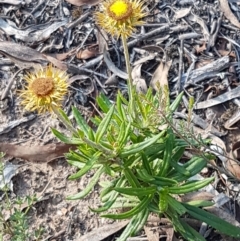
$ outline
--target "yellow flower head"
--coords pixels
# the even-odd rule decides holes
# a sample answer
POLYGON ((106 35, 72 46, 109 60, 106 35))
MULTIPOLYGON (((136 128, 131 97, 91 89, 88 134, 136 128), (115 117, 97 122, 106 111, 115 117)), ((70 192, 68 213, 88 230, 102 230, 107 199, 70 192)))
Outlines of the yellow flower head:
POLYGON ((48 111, 53 112, 53 107, 58 108, 60 107, 63 100, 64 96, 67 92, 68 83, 67 82, 68 76, 65 72, 53 67, 51 65, 43 69, 39 69, 27 74, 24 78, 27 82, 27 86, 26 89, 21 91, 22 105, 25 106, 25 109, 31 111, 37 110, 40 113, 46 112, 48 111))
POLYGON ((136 26, 144 24, 144 21, 139 20, 147 15, 147 14, 143 12, 144 8, 143 7, 144 1, 138 0, 105 0, 101 6, 101 12, 98 12, 95 14, 97 23, 110 34, 117 37, 122 36, 127 37, 131 36, 134 31, 136 26))

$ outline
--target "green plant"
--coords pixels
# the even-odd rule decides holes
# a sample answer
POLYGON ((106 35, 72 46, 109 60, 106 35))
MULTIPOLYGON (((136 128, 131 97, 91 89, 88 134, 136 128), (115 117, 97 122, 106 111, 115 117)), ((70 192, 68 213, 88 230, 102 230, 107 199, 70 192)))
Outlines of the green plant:
MULTIPOLYGON (((95 170, 94 175, 84 190, 67 198, 73 200, 84 198, 89 194, 98 182, 102 187, 100 197, 103 204, 99 209, 90 208, 93 212, 101 213, 102 217, 117 219, 132 219, 118 240, 123 241, 140 230, 146 221, 150 212, 169 218, 175 229, 187 240, 206 240, 180 217, 188 215, 205 222, 221 232, 234 237, 240 237, 240 229, 199 208, 212 205, 210 202, 183 203, 177 200, 178 195, 195 191, 209 184, 215 178, 211 177, 200 181, 190 181, 189 178, 199 173, 212 157, 211 155, 200 151, 189 160, 181 163, 185 149, 190 147, 200 150, 199 142, 190 137, 182 139, 175 133, 172 127, 172 115, 179 105, 183 94, 180 94, 170 105, 169 100, 162 101, 158 94, 154 96, 150 89, 146 95, 136 93, 133 87, 130 97, 130 101, 126 100, 119 91, 117 95, 116 104, 112 104, 106 96, 100 95, 97 99, 97 103, 103 114, 92 119, 96 127, 96 131, 89 126, 76 108, 72 108, 77 127, 71 136, 65 136, 55 129, 51 130, 61 141, 71 144, 76 144, 77 148, 66 154, 69 163, 79 168, 78 172, 70 176, 70 180, 78 179, 90 171, 95 170), (100 182, 100 176, 108 175, 108 181, 100 182), (120 213, 114 211, 123 208, 128 208, 128 211, 120 213)), ((64 112, 61 112, 62 118, 70 125, 70 121, 64 112)))
POLYGON ((3 192, 4 199, 0 201, 0 240, 4 240, 4 235, 10 235, 12 241, 23 241, 34 240, 38 241, 41 237, 43 232, 43 228, 36 229, 33 233, 29 231, 28 220, 27 214, 28 212, 36 201, 36 196, 27 196, 22 198, 18 197, 14 200, 11 200, 8 193, 9 189, 5 182, 4 177, 4 166, 1 160, 4 155, 0 152, 0 175, 2 178, 3 183, 5 183, 4 187, 0 190, 3 192), (23 210, 23 204, 27 204, 25 208, 23 210), (7 215, 10 218, 6 218, 7 215))

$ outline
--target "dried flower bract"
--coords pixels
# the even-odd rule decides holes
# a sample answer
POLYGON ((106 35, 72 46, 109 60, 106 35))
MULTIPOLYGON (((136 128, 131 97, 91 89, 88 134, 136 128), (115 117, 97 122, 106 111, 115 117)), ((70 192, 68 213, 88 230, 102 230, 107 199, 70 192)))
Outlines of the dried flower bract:
POLYGON ((67 92, 68 84, 67 82, 68 76, 65 71, 62 71, 54 67, 50 66, 36 70, 32 73, 28 73, 24 78, 27 82, 27 86, 26 89, 22 90, 20 96, 22 100, 22 104, 26 110, 33 111, 37 110, 39 113, 48 112, 46 111, 52 112, 53 108, 57 108, 61 107, 61 104, 64 98, 64 96, 67 92))
POLYGON ((144 21, 139 20, 147 15, 143 12, 144 8, 143 5, 145 1, 137 0, 105 0, 101 6, 101 11, 96 13, 96 20, 99 25, 107 32, 113 36, 119 38, 121 35, 127 38, 127 37, 131 36, 134 31, 135 31, 135 27, 144 24, 144 21))

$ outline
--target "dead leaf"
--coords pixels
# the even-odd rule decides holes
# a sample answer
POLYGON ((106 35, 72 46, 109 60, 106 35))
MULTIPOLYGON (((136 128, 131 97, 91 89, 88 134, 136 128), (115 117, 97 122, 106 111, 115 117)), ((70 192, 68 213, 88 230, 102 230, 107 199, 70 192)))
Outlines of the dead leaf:
POLYGON ((205 42, 201 45, 203 46, 197 45, 193 47, 196 49, 196 51, 198 54, 201 53, 207 49, 206 42, 205 42))
POLYGON ((103 55, 104 59, 104 60, 109 70, 111 71, 117 76, 123 79, 127 80, 128 78, 128 74, 117 68, 113 62, 112 61, 110 57, 108 52, 107 52, 105 48, 103 55))
POLYGON ((172 63, 171 59, 170 61, 169 61, 165 63, 162 60, 158 67, 154 73, 152 78, 150 84, 154 90, 158 91, 164 87, 165 86, 169 87, 168 86, 168 73, 172 63))
POLYGON ((240 160, 240 143, 239 141, 235 143, 234 143, 231 151, 230 152, 230 158, 227 160, 226 165, 226 169, 231 172, 233 176, 240 180, 240 165, 236 162, 238 161, 234 161, 234 159, 240 160))
POLYGON ((43 56, 50 62, 55 66, 60 69, 64 71, 66 71, 68 68, 67 64, 61 61, 60 61, 57 59, 51 56, 47 55, 44 54, 43 56))
POLYGON ((105 49, 108 50, 108 45, 107 41, 109 37, 108 36, 106 32, 102 29, 99 29, 99 30, 96 35, 98 46, 100 55, 101 54, 103 53, 105 49))
POLYGON ((72 4, 73 5, 77 6, 90 5, 95 5, 101 2, 103 0, 65 0, 68 2, 72 4))
POLYGON ((142 64, 138 64, 140 65, 135 66, 132 71, 133 85, 137 86, 136 87, 137 94, 138 93, 146 93, 147 91, 147 86, 146 81, 142 78, 141 77, 141 70, 142 64))
POLYGON ((154 229, 153 227, 149 227, 145 225, 144 228, 145 233, 148 239, 148 240, 155 241, 159 241, 159 233, 156 229, 156 228, 154 229))
POLYGON ((93 44, 95 45, 90 46, 83 50, 80 50, 80 51, 76 53, 76 57, 79 59, 83 59, 85 60, 90 58, 95 57, 100 54, 99 51, 98 45, 97 44, 93 44))
POLYGON ((202 200, 209 201, 213 199, 214 195, 208 192, 202 191, 198 191, 196 192, 185 194, 185 195, 180 197, 181 202, 188 202, 198 200, 202 200))
POLYGON ((229 91, 214 98, 206 100, 206 101, 199 102, 195 107, 195 109, 203 109, 217 105, 221 104, 225 102, 233 99, 236 98, 240 97, 240 86, 239 86, 234 89, 232 89, 229 91))
POLYGON ((191 7, 187 8, 184 8, 179 10, 175 12, 175 16, 174 14, 175 19, 179 19, 182 18, 186 16, 190 13, 191 9, 191 7))
POLYGON ((219 0, 220 4, 221 11, 222 11, 227 19, 230 20, 231 23, 235 26, 239 28, 240 28, 240 23, 237 18, 232 12, 229 6, 228 1, 229 0, 219 0))
POLYGON ((46 53, 46 55, 53 57, 60 61, 62 61, 71 56, 75 54, 76 52, 76 48, 75 48, 71 50, 69 50, 69 51, 65 53, 61 53, 49 54, 46 53))
POLYGON ((116 75, 114 74, 113 74, 106 80, 105 85, 116 85, 118 83, 118 79, 116 75))
POLYGON ((222 55, 220 56, 227 56, 228 54, 228 56, 236 58, 236 55, 234 51, 230 51, 224 50, 218 49, 220 50, 216 50, 222 55))
POLYGON ((112 235, 120 230, 126 226, 129 222, 130 221, 124 221, 120 222, 115 222, 112 224, 108 224, 102 227, 97 228, 83 236, 75 240, 76 241, 84 241, 88 240, 95 241, 100 241, 105 239, 111 235, 112 235))
POLYGON ((48 144, 44 146, 38 146, 40 145, 34 146, 26 144, 23 146, 7 143, 1 143, 0 148, 0 152, 6 153, 5 154, 5 155, 23 159, 32 162, 38 162, 36 163, 45 162, 49 162, 57 158, 65 156, 64 155, 64 153, 67 153, 71 148, 73 149, 77 146, 63 143, 54 143, 48 144))
POLYGON ((36 119, 36 115, 30 114, 32 115, 26 116, 28 117, 23 117, 19 119, 8 122, 4 124, 0 125, 0 135, 3 134, 5 134, 11 131, 12 131, 12 129, 18 126, 23 123, 25 123, 34 119, 35 117, 36 119))
POLYGON ((3 41, 1 42, 0 43, 0 52, 7 57, 12 60, 15 64, 21 68, 27 68, 39 66, 39 64, 47 63, 47 61, 43 54, 29 47, 18 44, 13 42, 3 41))
POLYGON ((11 25, 7 22, 1 18, 0 19, 0 27, 6 34, 10 36, 14 36, 15 38, 25 42, 35 43, 38 42, 48 39, 52 33, 67 23, 67 20, 65 19, 62 21, 49 22, 42 24, 38 25, 34 25, 24 29, 20 29, 11 25))

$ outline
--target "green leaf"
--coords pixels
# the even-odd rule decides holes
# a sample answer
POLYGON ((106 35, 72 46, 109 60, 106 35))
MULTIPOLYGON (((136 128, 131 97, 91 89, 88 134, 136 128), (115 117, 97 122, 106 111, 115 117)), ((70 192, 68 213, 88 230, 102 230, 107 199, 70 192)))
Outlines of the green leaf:
POLYGON ((119 115, 122 120, 123 121, 127 121, 127 119, 125 111, 124 105, 121 98, 121 94, 120 91, 118 91, 116 103, 117 111, 119 115))
POLYGON ((74 117, 78 125, 78 126, 80 129, 85 135, 86 136, 88 136, 88 132, 90 127, 89 127, 87 123, 78 110, 75 106, 72 106, 72 109, 74 117))
POLYGON ((173 112, 177 109, 181 101, 184 94, 184 92, 181 92, 175 99, 172 103, 169 108, 170 111, 173 112))
POLYGON ((145 153, 142 152, 141 155, 142 159, 142 163, 144 168, 149 175, 152 175, 152 171, 150 166, 149 163, 149 162, 145 153))
POLYGON ((81 139, 72 137, 68 137, 64 135, 57 130, 53 128, 51 129, 53 134, 61 141, 67 144, 74 144, 78 145, 83 143, 83 141, 81 139))
POLYGON ((208 224, 219 231, 220 232, 227 235, 240 239, 240 228, 235 226, 216 216, 199 208, 195 207, 185 203, 183 203, 183 204, 187 210, 187 211, 191 216, 208 224))
POLYGON ((94 143, 95 139, 95 134, 92 128, 89 128, 88 134, 87 135, 89 140, 93 141, 94 143))
POLYGON ((98 127, 96 134, 96 141, 98 144, 100 140, 105 133, 109 126, 110 121, 111 121, 114 110, 115 110, 115 106, 113 104, 112 106, 109 111, 108 111, 106 115, 102 120, 98 127))
POLYGON ((156 142, 165 134, 165 130, 163 130, 163 131, 151 138, 147 139, 141 143, 133 144, 124 148, 120 154, 120 156, 124 158, 125 157, 138 153, 146 148, 150 146, 156 142))
POLYGON ((159 205, 158 203, 160 213, 163 213, 167 211, 168 207, 168 197, 169 199, 168 190, 166 189, 161 189, 159 192, 160 199, 159 201, 159 205))
POLYGON ((185 149, 185 147, 177 147, 175 151, 175 152, 170 160, 170 165, 178 172, 186 176, 190 176, 190 172, 185 168, 182 166, 178 164, 178 162, 182 157, 184 153, 185 149))
POLYGON ((108 201, 104 203, 104 205, 99 208, 95 209, 90 207, 89 208, 92 212, 99 213, 106 211, 111 208, 111 207, 115 202, 117 198, 116 196, 116 198, 108 201))
POLYGON ((143 227, 146 222, 149 215, 149 212, 147 208, 145 208, 139 213, 133 217, 127 226, 124 230, 121 235, 117 240, 118 241, 126 241, 129 237, 134 235, 143 227))
POLYGON ((96 99, 98 105, 104 113, 107 113, 112 105, 112 104, 108 98, 103 94, 101 93, 96 99))
POLYGON ((91 159, 88 160, 83 168, 75 174, 72 175, 68 178, 71 180, 77 179, 81 177, 89 171, 94 165, 98 159, 98 158, 101 154, 101 152, 98 152, 94 154, 91 159))
POLYGON ((181 224, 184 228, 185 232, 180 232, 185 239, 191 241, 206 241, 206 239, 202 236, 194 229, 183 220, 181 218, 181 224))
POLYGON ((148 119, 147 116, 145 108, 146 104, 142 99, 141 101, 141 97, 140 95, 136 95, 136 101, 139 108, 139 112, 140 112, 143 119, 143 120, 147 120, 148 119))
POLYGON ((182 214, 186 213, 187 210, 186 209, 182 204, 183 203, 181 203, 174 198, 170 195, 168 195, 168 202, 169 204, 172 208, 173 209, 180 215, 184 215, 182 214))
POLYGON ((158 176, 164 177, 165 175, 166 177, 167 170, 168 172, 170 162, 172 155, 173 148, 175 143, 175 139, 173 134, 171 130, 169 128, 168 133, 168 134, 166 138, 166 148, 164 152, 164 155, 161 169, 160 170, 158 176))
POLYGON ((201 181, 192 181, 180 186, 169 187, 169 193, 176 194, 181 194, 188 193, 194 191, 195 191, 202 188, 210 183, 214 180, 214 177, 210 177, 212 178, 207 178, 201 181))
POLYGON ((134 174, 133 173, 131 169, 126 167, 123 171, 125 176, 129 183, 133 188, 137 188, 141 187, 141 186, 138 180, 134 174))
POLYGON ((134 188, 122 188, 116 187, 112 189, 120 193, 132 196, 137 196, 139 197, 148 195, 153 194, 157 190, 156 187, 152 186, 148 187, 134 188))
POLYGON ((116 180, 111 181, 109 185, 105 188, 101 190, 100 197, 101 198, 102 198, 106 195, 110 193, 111 193, 111 195, 108 197, 110 198, 112 194, 113 193, 118 193, 112 190, 114 189, 112 188, 116 187, 120 187, 124 186, 127 180, 123 178, 125 177, 123 176, 120 177, 115 179, 116 180))
POLYGON ((152 196, 146 196, 138 205, 129 211, 124 213, 116 214, 105 214, 100 216, 102 217, 114 219, 127 219, 137 214, 143 210, 143 209, 147 208, 148 205, 152 199, 152 196))
POLYGON ((104 174, 104 167, 102 167, 98 169, 90 181, 85 189, 79 193, 75 194, 76 195, 68 196, 67 199, 70 200, 75 200, 84 198, 84 197, 90 193, 91 190, 92 192, 93 187, 96 185, 99 180, 100 177, 103 172, 104 174))
POLYGON ((199 173, 207 164, 207 160, 205 158, 197 156, 192 157, 189 161, 184 164, 183 163, 183 167, 191 174, 189 176, 181 174, 182 173, 176 173, 172 175, 169 175, 169 178, 172 178, 178 181, 179 182, 186 180, 190 177, 195 175, 199 173))
POLYGON ((61 116, 67 123, 73 127, 71 122, 66 114, 63 110, 59 108, 58 111, 58 112, 61 116))

